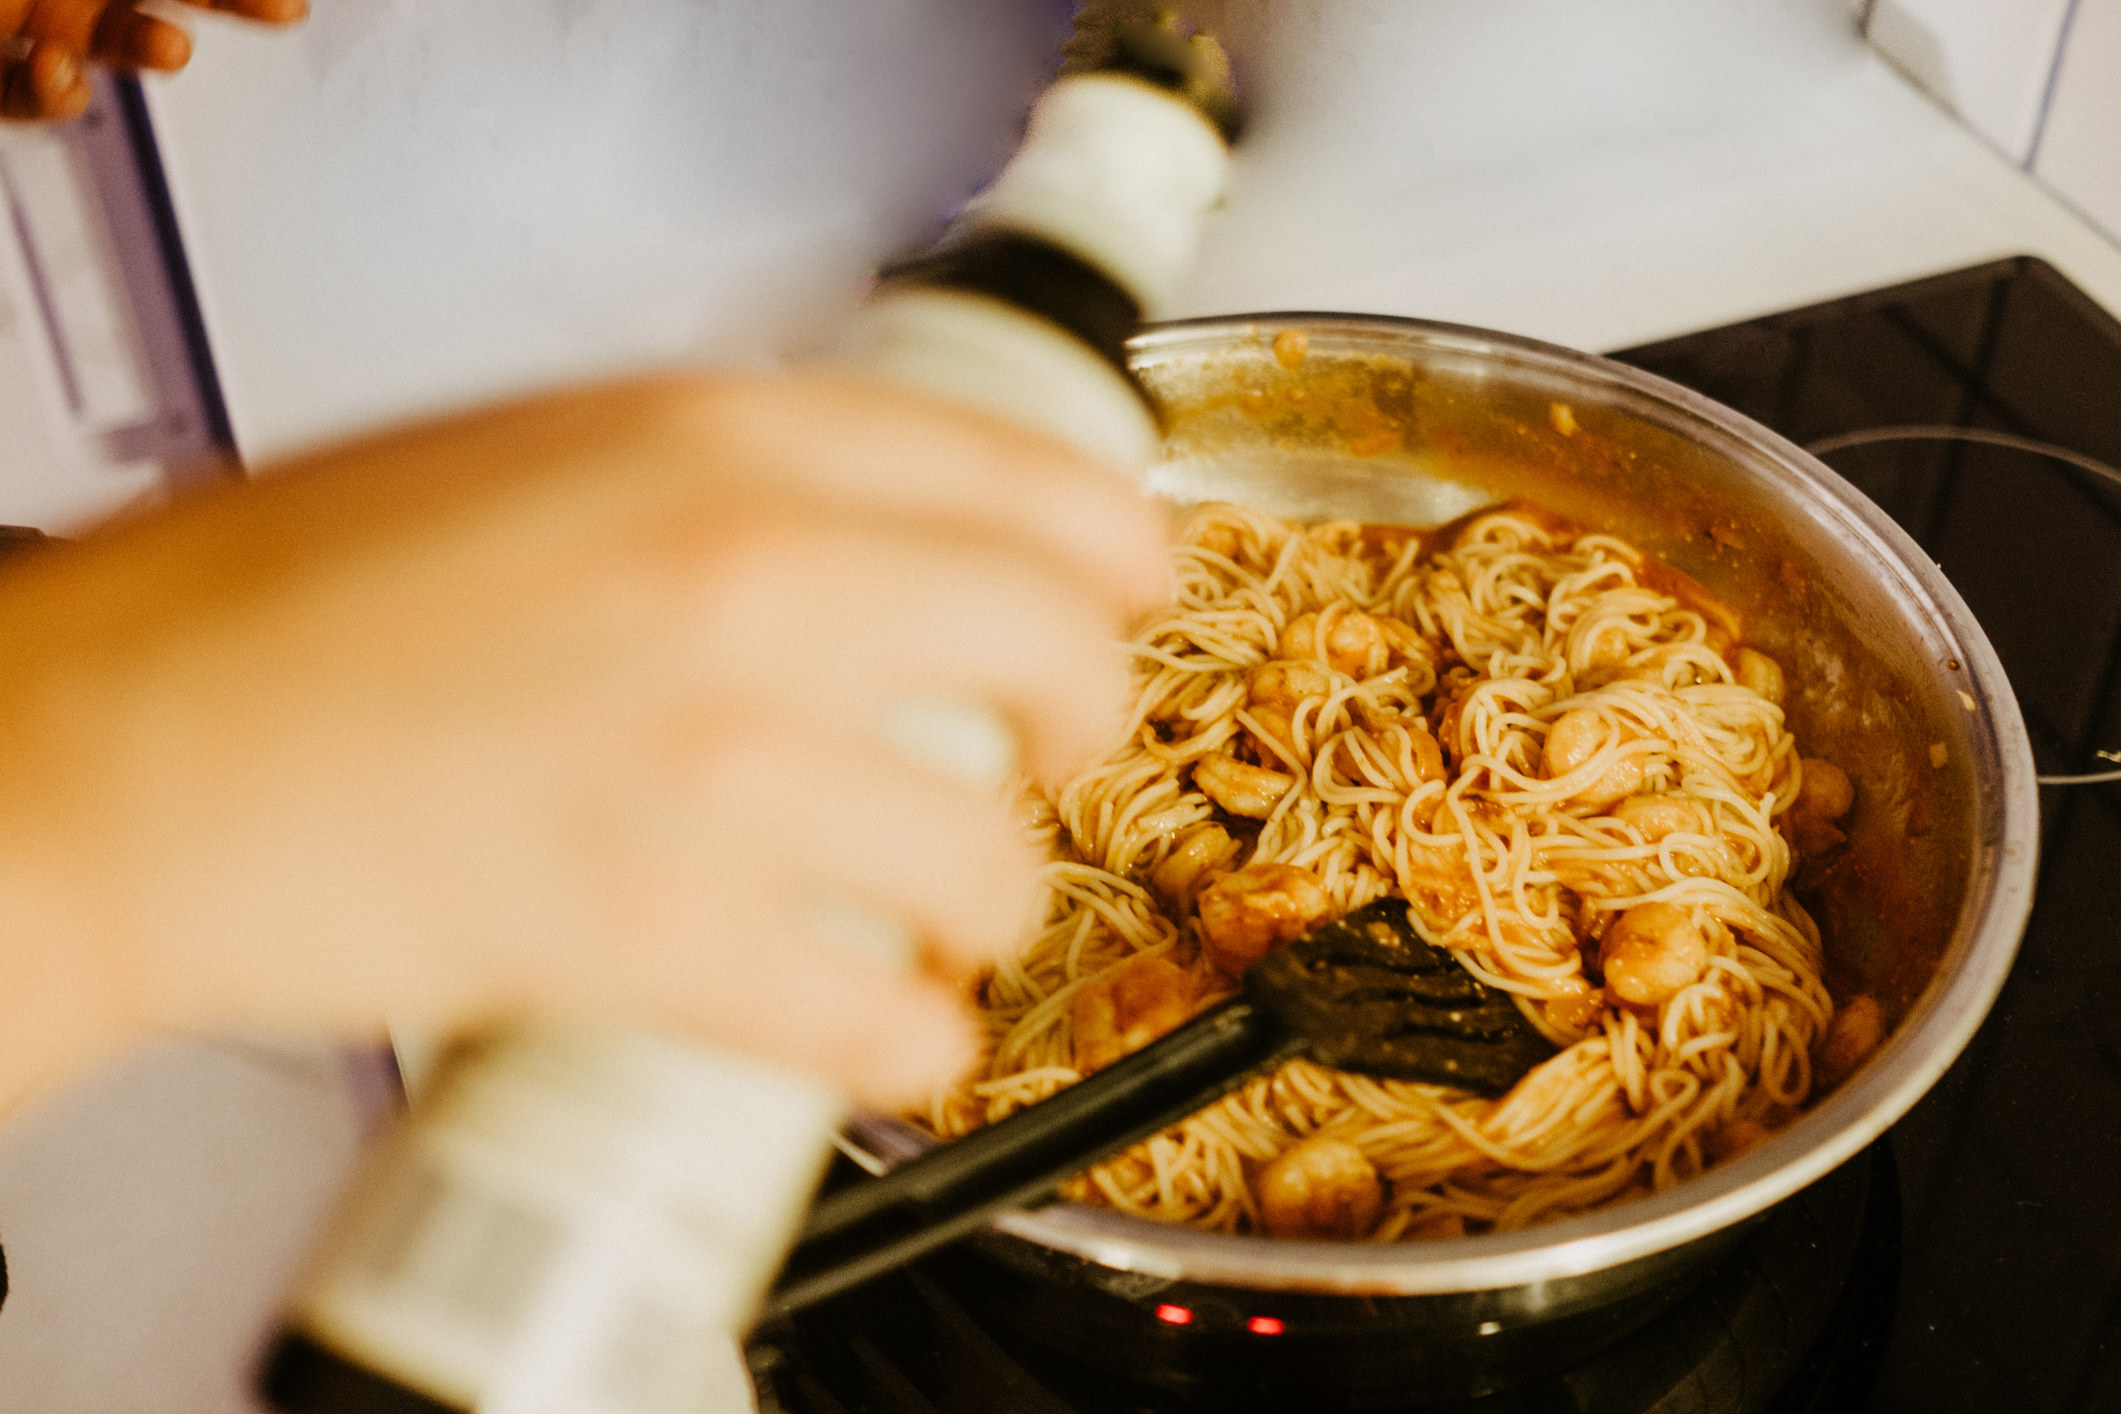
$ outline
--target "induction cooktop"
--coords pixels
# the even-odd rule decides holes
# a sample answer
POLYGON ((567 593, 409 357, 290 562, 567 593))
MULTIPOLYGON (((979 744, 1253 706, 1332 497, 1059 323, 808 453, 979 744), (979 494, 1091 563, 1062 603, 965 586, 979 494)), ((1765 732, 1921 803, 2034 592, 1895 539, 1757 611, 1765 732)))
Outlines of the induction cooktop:
MULTIPOLYGON (((1953 1410, 2072 1414, 2121 1409, 2121 782, 2045 786, 2039 895, 2018 961, 1988 1021, 1939 1085, 1874 1148, 1780 1207, 1663 1315, 1576 1368, 1483 1398, 1440 1406, 1457 1414, 1950 1414, 1953 1410)), ((1936 560, 1983 623, 2019 695, 2043 777, 2100 776, 2121 756, 2121 403, 2121 324, 2044 262, 2019 257, 1620 352, 1616 357, 1703 391, 1814 450, 1892 515, 1936 560)), ((1009 1288, 975 1250, 959 1248, 823 1306, 757 1339, 749 1349, 763 1410, 803 1414, 955 1414, 959 1411, 1138 1411, 1142 1414, 1294 1407, 1272 1376, 1272 1320, 1202 1372, 1138 1362, 1124 1378, 1057 1355, 1038 1329, 1033 1296, 1009 1288)), ((1365 1408, 1417 1408, 1385 1397, 1365 1408)))
MULTIPOLYGON (((2112 771, 2101 751, 2121 749, 2121 487, 2121 323, 2042 261, 2021 257, 1622 352, 1618 357, 1703 391, 1813 449, 1893 516, 1935 559, 1980 620, 2011 677, 2044 778, 2112 771)), ((2074 1414, 2121 1409, 2121 917, 2121 783, 2045 787, 2041 793, 2042 860, 2034 909, 2016 964, 1987 1022, 1941 1083, 1890 1132, 1901 1175, 1903 1257, 1897 1311, 1865 1412, 2013 1410, 2026 1414, 2074 1414)))

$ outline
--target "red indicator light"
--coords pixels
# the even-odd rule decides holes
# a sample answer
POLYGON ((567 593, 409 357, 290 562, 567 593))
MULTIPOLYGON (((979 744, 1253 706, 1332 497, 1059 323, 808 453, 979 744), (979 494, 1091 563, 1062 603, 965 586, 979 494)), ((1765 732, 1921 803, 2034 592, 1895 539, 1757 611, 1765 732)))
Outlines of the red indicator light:
POLYGON ((1185 1307, 1172 1304, 1162 1304, 1155 1308, 1155 1315, 1160 1320, 1173 1325, 1186 1325, 1191 1323, 1194 1317, 1192 1311, 1185 1307))
POLYGON ((1283 1333, 1285 1326, 1281 1319, 1270 1316, 1253 1316, 1247 1323, 1247 1328, 1252 1332, 1259 1335, 1277 1335, 1283 1333))

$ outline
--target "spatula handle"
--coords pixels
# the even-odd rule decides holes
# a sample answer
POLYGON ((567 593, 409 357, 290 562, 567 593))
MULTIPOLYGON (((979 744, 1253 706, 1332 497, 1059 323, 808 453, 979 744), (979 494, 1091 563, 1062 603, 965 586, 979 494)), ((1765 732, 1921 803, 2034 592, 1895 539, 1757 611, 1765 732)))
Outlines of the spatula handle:
POLYGON ((766 1304, 766 1317, 784 1314, 823 1299, 963 1235, 1001 1209, 1030 1204, 1050 1194, 1060 1181, 1191 1114, 1262 1069, 1294 1054, 1299 1044, 1266 1012, 1241 996, 1213 1007, 1166 1037, 1036 1105, 928 1153, 884 1176, 837 1192, 816 1205, 766 1304))

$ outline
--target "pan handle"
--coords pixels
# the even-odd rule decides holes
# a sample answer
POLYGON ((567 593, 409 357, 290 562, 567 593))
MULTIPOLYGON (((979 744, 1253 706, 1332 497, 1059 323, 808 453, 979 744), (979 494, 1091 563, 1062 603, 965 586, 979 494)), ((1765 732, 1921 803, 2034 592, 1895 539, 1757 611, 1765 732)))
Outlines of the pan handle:
POLYGON ((968 1232, 1001 1209, 1029 1205, 1049 1195, 1064 1178, 1182 1119, 1262 1070, 1295 1054, 1302 1046, 1264 1009, 1241 996, 1217 1005, 1161 1039, 1049 1098, 876 1178, 838 1191, 816 1205, 765 1304, 761 1319, 783 1316, 888 1271, 968 1232))

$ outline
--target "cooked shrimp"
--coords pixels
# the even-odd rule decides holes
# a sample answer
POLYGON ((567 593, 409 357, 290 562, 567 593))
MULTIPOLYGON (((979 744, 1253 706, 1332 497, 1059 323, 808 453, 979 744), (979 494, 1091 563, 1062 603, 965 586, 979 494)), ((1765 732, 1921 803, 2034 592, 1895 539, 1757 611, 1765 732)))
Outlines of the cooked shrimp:
POLYGON ((1607 682, 1617 675, 1631 653, 1626 621, 1618 618, 1591 619, 1587 617, 1573 626, 1566 638, 1563 652, 1580 686, 1591 686, 1607 682))
POLYGON ((1550 725, 1543 747, 1543 759, 1550 777, 1566 774, 1588 761, 1606 742, 1610 729, 1604 718, 1592 709, 1578 709, 1563 714, 1550 725))
POLYGON ((1195 892, 1213 871, 1219 869, 1237 854, 1242 846, 1219 825, 1209 822, 1194 826, 1181 835, 1175 848, 1155 868, 1151 876, 1152 886, 1163 896, 1181 908, 1189 908, 1195 892))
POLYGON ((1836 1013, 1814 1059, 1814 1084, 1816 1090, 1836 1085, 1853 1073, 1884 1038, 1884 1020, 1881 1008, 1875 997, 1866 994, 1853 997, 1836 1013))
POLYGON ((1786 688, 1783 670, 1774 659, 1753 649, 1741 647, 1736 651, 1734 667, 1734 676, 1739 684, 1752 690, 1770 702, 1779 705, 1783 702, 1786 688))
POLYGON ((1564 984, 1571 989, 1541 1002, 1541 1009, 1548 1023, 1563 1032, 1573 1034, 1581 1032, 1603 1011, 1603 997, 1580 978, 1567 978, 1564 984))
POLYGON ((1073 1055, 1076 1069, 1083 1074, 1098 1070, 1177 1028, 1190 1017, 1196 996, 1192 975, 1160 954, 1141 955, 1079 989, 1072 1000, 1071 1011, 1073 1055))
POLYGON ((1447 926, 1479 906, 1480 897, 1466 853, 1460 848, 1413 843, 1406 846, 1407 864, 1399 879, 1403 894, 1432 924, 1447 926))
POLYGON ((1843 843, 1847 837, 1833 822, 1846 815, 1853 806, 1854 786, 1846 773, 1832 763, 1820 758, 1805 758, 1800 762, 1802 779, 1798 794, 1782 822, 1787 837, 1801 855, 1818 855, 1843 843))
POLYGON ((1385 670, 1391 659, 1391 642, 1383 621, 1361 612, 1334 606, 1320 612, 1306 613, 1291 621, 1281 635, 1276 656, 1288 660, 1322 660, 1336 670, 1354 678, 1365 678, 1385 670))
POLYGON ((1853 807, 1854 788, 1849 776, 1832 762, 1819 758, 1805 758, 1801 760, 1802 784, 1793 811, 1826 820, 1840 819, 1853 807))
POLYGON ((1249 708, 1248 713, 1256 725, 1247 732, 1261 760, 1287 764, 1299 764, 1293 714, 1287 709, 1271 706, 1249 708))
POLYGON ((1295 712, 1304 702, 1323 698, 1332 691, 1333 677, 1321 664, 1311 660, 1271 660, 1252 670, 1247 679, 1247 711, 1268 739, 1260 743, 1262 761, 1297 757, 1293 720, 1295 712))
MULTIPOLYGON (((1351 737, 1338 738, 1335 763, 1350 779, 1412 787, 1424 782, 1448 779, 1441 747, 1419 719, 1395 714, 1374 713, 1366 723, 1371 741, 1366 751, 1359 753, 1351 737), (1383 757, 1384 780, 1379 779, 1378 757, 1383 757), (1407 766, 1411 766, 1411 777, 1403 782, 1398 779, 1407 774, 1407 766)), ((1442 796, 1431 796, 1421 817, 1426 822, 1441 804, 1442 796)))
POLYGON ((1633 827, 1648 841, 1654 843, 1674 833, 1705 833, 1708 827, 1706 812, 1701 804, 1682 796, 1660 794, 1628 797, 1610 811, 1611 817, 1633 827))
POLYGON ((1198 906, 1198 925, 1205 957, 1229 976, 1237 976, 1273 948, 1301 937, 1332 914, 1332 902, 1318 876, 1300 866, 1261 862, 1218 877, 1201 889, 1198 906))
POLYGON ((1332 691, 1333 679, 1325 668, 1313 659, 1275 659, 1253 668, 1247 677, 1247 700, 1250 707, 1273 706, 1292 709, 1309 700, 1325 697, 1332 691))
POLYGON ((1256 1188, 1262 1223, 1273 1236, 1352 1240, 1364 1236, 1374 1224, 1383 1203, 1383 1190, 1376 1169, 1355 1145, 1334 1138, 1312 1137, 1281 1153, 1261 1171, 1256 1188))
POLYGON ((1708 944, 1689 910, 1669 903, 1656 902, 1637 905, 1622 912, 1607 931, 1599 952, 1607 990, 1618 1001, 1640 1006, 1658 1006, 1700 977, 1708 962, 1708 944))
MULTIPOLYGON (((1542 752, 1549 779, 1560 778, 1589 762, 1616 737, 1626 740, 1626 730, 1593 708, 1579 708, 1563 714, 1550 725, 1542 752)), ((1645 769, 1640 756, 1632 755, 1619 758, 1590 785, 1574 793, 1573 799, 1589 805, 1610 804, 1633 794, 1642 784, 1645 769)))
POLYGON ((1194 783, 1216 805, 1234 815, 1263 819, 1271 815, 1277 803, 1296 783, 1296 779, 1287 773, 1242 762, 1225 755, 1208 755, 1194 765, 1194 783))
POLYGON ((1385 639, 1393 663, 1434 662, 1433 650, 1417 629, 1402 620, 1391 617, 1380 617, 1376 621, 1385 639))
POLYGON ((1242 548, 1242 534, 1238 526, 1228 521, 1212 521, 1199 529, 1191 536, 1190 543, 1204 550, 1234 561, 1238 558, 1242 548))
POLYGON ((1453 674, 1446 674, 1437 691, 1434 736, 1451 761, 1456 761, 1468 754, 1461 730, 1467 680, 1454 680, 1453 674))
POLYGON ((1418 779, 1425 782, 1446 780, 1447 776, 1441 745, 1436 737, 1417 721, 1407 719, 1402 722, 1410 739, 1412 756, 1416 767, 1418 779))

